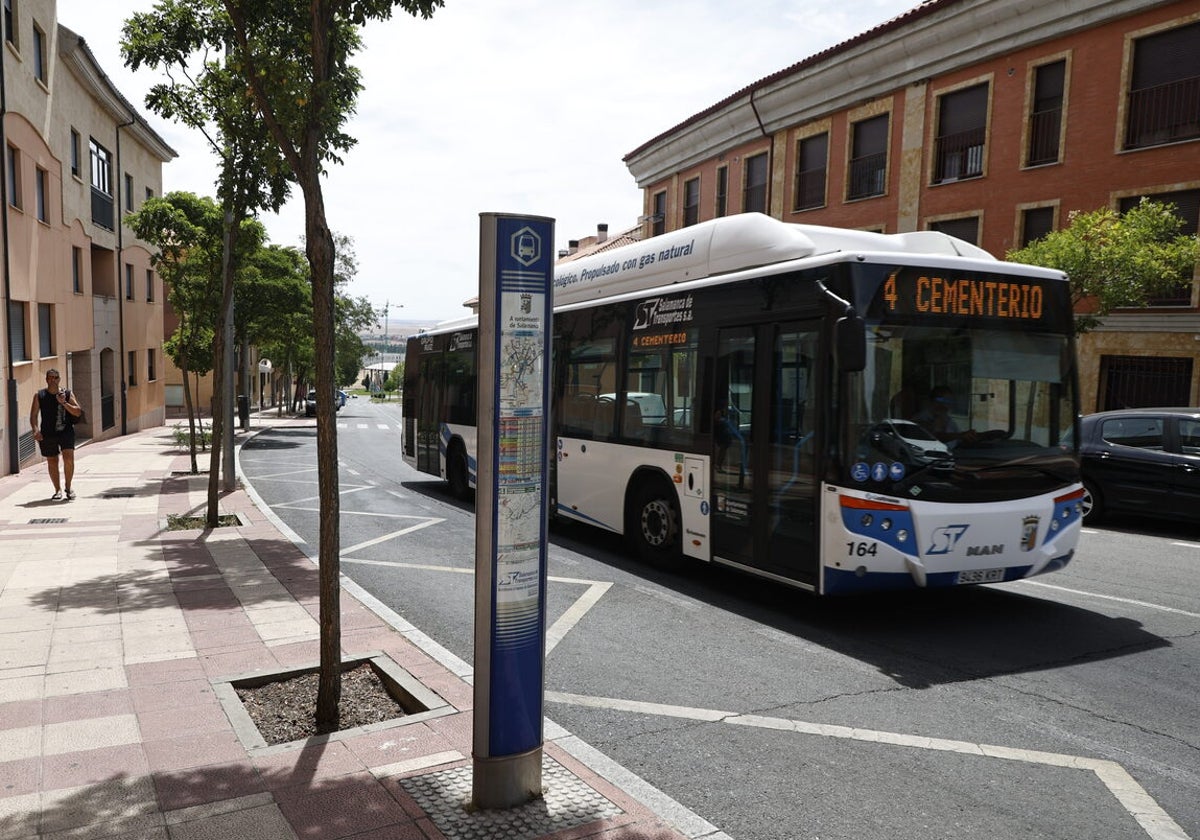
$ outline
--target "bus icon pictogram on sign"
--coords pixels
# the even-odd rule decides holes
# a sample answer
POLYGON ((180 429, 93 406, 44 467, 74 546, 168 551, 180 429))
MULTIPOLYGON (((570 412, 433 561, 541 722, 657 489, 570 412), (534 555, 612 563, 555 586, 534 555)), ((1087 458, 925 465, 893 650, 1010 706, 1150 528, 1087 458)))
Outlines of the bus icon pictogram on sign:
POLYGON ((527 226, 522 228, 512 235, 511 256, 518 262, 527 267, 537 262, 541 255, 541 238, 534 230, 527 226))

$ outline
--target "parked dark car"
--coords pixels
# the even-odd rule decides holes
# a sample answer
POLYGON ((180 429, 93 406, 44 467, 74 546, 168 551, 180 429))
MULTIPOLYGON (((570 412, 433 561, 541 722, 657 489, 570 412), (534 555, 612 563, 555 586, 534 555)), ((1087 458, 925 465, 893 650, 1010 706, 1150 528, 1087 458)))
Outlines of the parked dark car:
POLYGON ((1140 408, 1098 413, 1081 418, 1080 454, 1085 496, 1083 505, 1085 523, 1095 523, 1111 511, 1200 522, 1200 408, 1140 408))

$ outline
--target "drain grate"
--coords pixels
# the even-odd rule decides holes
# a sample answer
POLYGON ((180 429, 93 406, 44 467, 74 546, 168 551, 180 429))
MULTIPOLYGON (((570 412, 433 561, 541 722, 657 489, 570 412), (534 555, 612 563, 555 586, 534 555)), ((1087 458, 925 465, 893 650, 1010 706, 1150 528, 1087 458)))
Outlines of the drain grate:
POLYGON ((472 768, 468 766, 402 779, 401 784, 426 811, 447 840, 488 840, 499 837, 521 840, 536 838, 622 814, 621 809, 554 760, 543 755, 543 798, 514 809, 471 811, 467 806, 471 799, 472 768))
POLYGON ((116 493, 105 493, 101 494, 101 499, 110 499, 133 498, 135 494, 133 493, 122 493, 118 492, 116 493))
POLYGON ((60 524, 68 521, 66 517, 45 517, 43 518, 36 518, 29 520, 29 524, 60 524))

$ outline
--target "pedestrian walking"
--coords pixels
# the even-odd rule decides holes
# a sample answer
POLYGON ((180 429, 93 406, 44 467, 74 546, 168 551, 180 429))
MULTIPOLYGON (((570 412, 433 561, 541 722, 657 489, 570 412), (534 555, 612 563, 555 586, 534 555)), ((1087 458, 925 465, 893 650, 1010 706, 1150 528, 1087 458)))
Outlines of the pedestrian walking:
POLYGON ((74 464, 75 434, 74 425, 83 415, 83 411, 71 391, 59 388, 60 374, 55 368, 46 372, 46 387, 36 393, 31 407, 30 424, 42 455, 46 458, 48 470, 54 489, 52 499, 58 500, 63 498, 63 488, 60 483, 59 460, 61 456, 66 499, 71 500, 76 497, 72 487, 74 464))

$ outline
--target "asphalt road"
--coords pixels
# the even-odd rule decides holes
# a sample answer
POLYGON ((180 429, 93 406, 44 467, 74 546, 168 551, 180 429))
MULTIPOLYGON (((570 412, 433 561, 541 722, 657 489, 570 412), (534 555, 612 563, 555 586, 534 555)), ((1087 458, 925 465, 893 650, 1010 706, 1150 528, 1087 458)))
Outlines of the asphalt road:
MULTIPOLYGON (((547 716, 737 840, 864 838, 1176 838, 1200 838, 1200 530, 1131 521, 1086 531, 1077 561, 1064 572, 1033 581, 905 596, 826 601, 719 569, 699 568, 674 576, 643 567, 627 556, 620 541, 581 526, 552 529, 548 593, 547 716)), ((456 656, 472 661, 474 536, 472 509, 451 498, 442 482, 409 469, 400 458, 400 408, 359 399, 339 412, 342 572, 456 656)), ((315 554, 317 519, 315 426, 266 432, 244 445, 239 462, 250 485, 315 554)))

